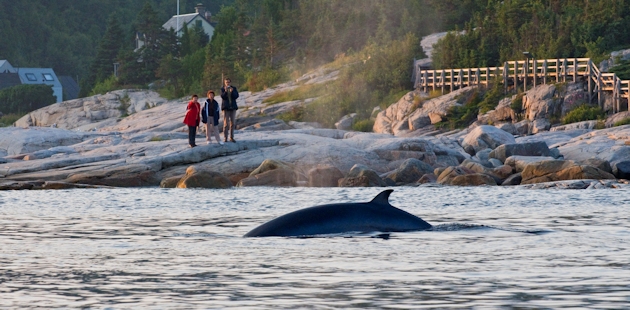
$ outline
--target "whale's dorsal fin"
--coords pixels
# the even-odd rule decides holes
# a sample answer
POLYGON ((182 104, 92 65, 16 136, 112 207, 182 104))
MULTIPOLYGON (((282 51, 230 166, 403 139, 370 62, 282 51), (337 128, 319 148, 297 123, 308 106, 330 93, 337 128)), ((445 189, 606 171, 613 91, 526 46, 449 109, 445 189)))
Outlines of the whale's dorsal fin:
POLYGON ((390 205, 388 199, 390 195, 393 191, 392 189, 387 189, 389 190, 385 190, 376 196, 370 203, 373 203, 385 205, 390 205))

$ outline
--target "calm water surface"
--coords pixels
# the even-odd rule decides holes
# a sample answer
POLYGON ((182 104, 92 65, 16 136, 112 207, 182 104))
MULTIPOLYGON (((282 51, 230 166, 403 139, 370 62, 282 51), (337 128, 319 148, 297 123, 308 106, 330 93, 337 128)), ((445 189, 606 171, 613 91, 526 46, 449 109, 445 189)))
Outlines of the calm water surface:
POLYGON ((630 307, 630 190, 529 190, 510 188, 419 187, 415 188, 396 188, 390 199, 391 204, 421 217, 437 227, 432 231, 391 234, 389 239, 364 236, 301 239, 295 238, 241 238, 247 231, 272 218, 297 209, 325 203, 369 201, 383 189, 376 188, 243 188, 223 190, 128 189, 0 192, 0 307, 56 308, 77 307, 100 308, 229 308, 252 309, 301 308, 332 309, 370 308, 403 309, 438 308, 511 309, 586 308, 621 309, 630 307))

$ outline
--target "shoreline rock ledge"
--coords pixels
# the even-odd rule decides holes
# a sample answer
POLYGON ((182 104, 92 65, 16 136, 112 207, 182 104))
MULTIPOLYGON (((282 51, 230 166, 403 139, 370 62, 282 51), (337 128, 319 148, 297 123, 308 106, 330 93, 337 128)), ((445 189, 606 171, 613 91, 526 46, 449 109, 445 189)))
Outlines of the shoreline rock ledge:
MULTIPOLYGON (((168 101, 149 91, 143 97, 137 92, 130 91, 104 95, 101 106, 97 97, 72 104, 67 102, 48 107, 57 121, 66 120, 77 123, 75 127, 64 123, 46 127, 29 126, 0 128, 0 190, 74 188, 132 187, 225 188, 236 186, 308 186, 320 187, 351 186, 421 186, 427 184, 450 186, 499 186, 520 185, 525 188, 586 188, 590 189, 624 187, 630 174, 630 125, 604 129, 568 129, 518 137, 496 126, 480 125, 468 129, 428 135, 353 132, 344 130, 319 128, 311 124, 293 122, 279 126, 255 126, 253 120, 270 121, 255 114, 240 120, 249 129, 236 131, 236 143, 206 144, 204 132, 197 136, 199 147, 188 148, 186 128, 180 123, 185 107, 185 99, 168 101), (94 113, 90 109, 119 109, 121 104, 115 100, 127 102, 129 111, 133 106, 133 114, 125 117, 110 112, 94 113), (65 114, 75 113, 77 108, 89 109, 79 120, 65 114)), ((29 119, 39 119, 45 112, 36 110, 29 119)), ((249 110, 245 99, 242 110, 249 110)))

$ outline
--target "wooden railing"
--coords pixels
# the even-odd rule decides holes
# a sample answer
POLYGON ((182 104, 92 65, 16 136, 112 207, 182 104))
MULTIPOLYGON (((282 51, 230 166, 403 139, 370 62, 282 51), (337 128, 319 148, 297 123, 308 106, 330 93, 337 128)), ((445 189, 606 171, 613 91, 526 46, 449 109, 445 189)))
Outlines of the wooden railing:
POLYGON ((602 73, 590 58, 567 58, 563 59, 547 59, 541 60, 531 59, 505 62, 502 67, 471 68, 459 69, 425 70, 415 62, 414 66, 415 87, 427 92, 431 90, 451 91, 468 86, 488 86, 495 81, 502 82, 506 93, 511 90, 516 90, 521 86, 525 92, 529 86, 534 87, 541 84, 564 82, 571 82, 584 81, 587 85, 588 99, 591 103, 595 97, 600 107, 604 108, 603 92, 612 92, 612 113, 621 111, 622 100, 628 101, 630 97, 630 80, 620 80, 614 73, 602 73))

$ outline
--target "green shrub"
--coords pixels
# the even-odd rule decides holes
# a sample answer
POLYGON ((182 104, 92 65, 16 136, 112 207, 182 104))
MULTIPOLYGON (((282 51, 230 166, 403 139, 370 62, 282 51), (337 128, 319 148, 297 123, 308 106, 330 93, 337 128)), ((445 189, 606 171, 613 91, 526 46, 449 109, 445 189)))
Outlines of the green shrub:
POLYGON ((614 127, 630 124, 630 118, 625 118, 627 119, 624 119, 620 121, 614 123, 613 126, 614 127))
POLYGON ((0 90, 0 112, 5 114, 18 113, 25 113, 33 111, 49 105, 55 103, 56 99, 54 95, 51 86, 38 84, 36 85, 28 84, 26 85, 20 85, 0 90))
POLYGON ((105 80, 96 84, 92 90, 89 95, 92 96, 100 94, 104 94, 111 91, 115 90, 120 89, 120 87, 115 76, 111 76, 105 80))
POLYGON ((512 100, 510 107, 516 114, 520 114, 523 113, 523 101, 524 93, 518 93, 512 100))
POLYGON ((368 132, 372 132, 373 130, 374 124, 374 120, 369 119, 365 119, 363 120, 355 121, 352 126, 353 131, 368 132))
POLYGON ((260 91, 277 84, 282 81, 286 79, 283 73, 282 75, 283 70, 275 70, 270 68, 266 68, 260 71, 247 74, 247 81, 243 86, 243 90, 248 90, 253 92, 260 91))
POLYGON ((304 111, 304 107, 296 106, 298 107, 294 107, 289 111, 276 116, 275 118, 278 119, 282 120, 287 123, 290 121, 296 121, 300 122, 303 121, 304 111))
POLYGON ((605 112, 601 108, 587 105, 583 104, 568 112, 562 120, 562 124, 566 124, 578 122, 590 120, 602 119, 605 115, 605 112))
POLYGON ((10 114, 6 114, 1 117, 0 118, 0 127, 6 127, 11 126, 18 120, 25 115, 27 114, 23 113, 12 113, 10 114))

